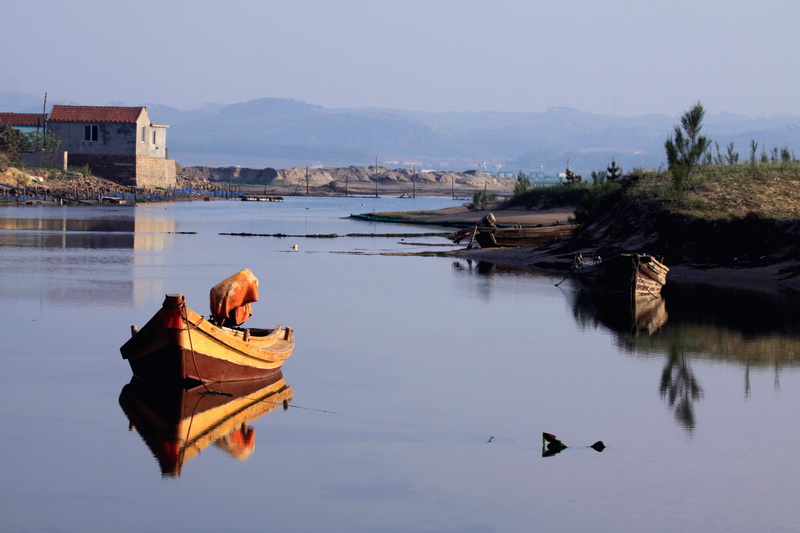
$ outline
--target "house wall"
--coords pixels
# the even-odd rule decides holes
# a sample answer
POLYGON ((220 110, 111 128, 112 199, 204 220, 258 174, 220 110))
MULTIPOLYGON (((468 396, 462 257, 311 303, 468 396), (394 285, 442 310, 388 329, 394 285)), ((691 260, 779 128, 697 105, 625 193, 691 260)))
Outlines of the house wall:
POLYGON ((148 129, 148 143, 147 141, 148 150, 146 155, 156 158, 167 158, 166 140, 167 126, 151 124, 148 129))
POLYGON ((78 154, 93 155, 122 155, 131 157, 138 155, 137 148, 136 125, 121 123, 84 123, 48 122, 48 132, 61 140, 60 148, 70 153, 71 157, 78 154), (84 141, 84 125, 98 125, 98 141, 84 141))
POLYGON ((139 117, 136 124, 135 139, 135 152, 137 156, 148 156, 150 148, 151 142, 150 122, 146 112, 142 112, 139 117))
POLYGON ((137 156, 147 156, 155 158, 166 158, 166 132, 167 126, 152 124, 145 109, 138 118, 136 126, 136 139, 135 143, 137 156))

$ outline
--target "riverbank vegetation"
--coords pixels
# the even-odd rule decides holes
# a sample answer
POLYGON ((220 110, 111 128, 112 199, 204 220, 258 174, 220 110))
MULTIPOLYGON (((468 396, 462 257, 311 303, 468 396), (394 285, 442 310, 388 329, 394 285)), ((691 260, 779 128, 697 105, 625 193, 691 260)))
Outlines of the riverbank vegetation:
POLYGON ((664 212, 711 220, 738 219, 748 217, 779 220, 800 218, 800 163, 789 147, 759 147, 756 140, 751 141, 746 158, 741 158, 731 142, 724 153, 720 152, 719 145, 701 135, 703 112, 702 104, 697 103, 681 117, 681 123, 664 142, 668 165, 666 169, 633 169, 625 174, 612 159, 607 169, 591 173, 591 183, 583 181, 580 175, 557 186, 520 190, 498 208, 544 209, 562 206, 574 206, 576 221, 585 223, 619 206, 637 204, 639 211, 664 212))

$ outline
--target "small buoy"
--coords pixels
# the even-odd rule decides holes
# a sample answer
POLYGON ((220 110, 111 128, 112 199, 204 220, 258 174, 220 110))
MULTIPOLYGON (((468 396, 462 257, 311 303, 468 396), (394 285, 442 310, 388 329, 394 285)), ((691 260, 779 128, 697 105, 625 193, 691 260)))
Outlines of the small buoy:
POLYGON ((294 251, 298 250, 298 245, 296 244, 294 245, 293 246, 293 250, 296 250, 294 251))

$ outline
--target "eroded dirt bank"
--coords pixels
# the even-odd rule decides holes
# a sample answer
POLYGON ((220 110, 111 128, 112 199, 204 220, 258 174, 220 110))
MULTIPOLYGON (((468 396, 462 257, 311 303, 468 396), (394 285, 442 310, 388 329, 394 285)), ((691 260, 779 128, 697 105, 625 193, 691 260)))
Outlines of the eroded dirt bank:
MULTIPOLYGON (((729 285, 770 286, 800 290, 800 220, 771 220, 751 216, 729 220, 708 220, 679 215, 665 210, 645 210, 632 203, 622 203, 581 228, 569 239, 544 245, 514 248, 464 249, 447 253, 454 256, 562 273, 567 273, 575 254, 608 256, 624 252, 648 253, 661 257, 670 268, 670 278, 702 281, 729 285)), ((477 221, 491 211, 500 222, 514 224, 545 224, 569 221, 573 213, 565 208, 542 211, 521 209, 504 210, 494 207, 479 211, 464 208, 452 208, 434 213, 395 213, 383 215, 401 215, 408 220, 428 221, 456 219, 477 221)))

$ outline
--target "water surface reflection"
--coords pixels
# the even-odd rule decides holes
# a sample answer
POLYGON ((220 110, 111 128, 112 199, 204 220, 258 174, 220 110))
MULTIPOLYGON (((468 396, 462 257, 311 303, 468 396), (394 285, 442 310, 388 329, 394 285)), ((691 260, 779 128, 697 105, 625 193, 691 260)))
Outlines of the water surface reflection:
POLYGON ((171 387, 146 381, 135 377, 123 387, 118 401, 129 421, 131 431, 135 428, 158 462, 163 477, 179 477, 184 464, 212 444, 237 459, 244 460, 253 452, 255 444, 255 429, 250 424, 256 419, 282 406, 285 411, 293 397, 292 388, 286 385, 281 372, 269 379, 199 385, 192 388, 171 387))
POLYGON ((694 404, 703 398, 704 390, 691 365, 691 360, 705 360, 740 365, 744 370, 745 379, 744 394, 750 395, 749 373, 751 368, 774 368, 777 384, 782 367, 796 367, 800 361, 800 326, 794 318, 800 313, 800 298, 793 292, 747 290, 692 283, 672 283, 660 298, 637 299, 634 303, 625 298, 616 298, 604 293, 578 290, 569 293, 576 322, 583 327, 589 326, 606 328, 616 335, 619 344, 629 352, 645 355, 662 354, 666 359, 659 384, 659 392, 673 412, 678 423, 690 432, 696 428, 694 404))

